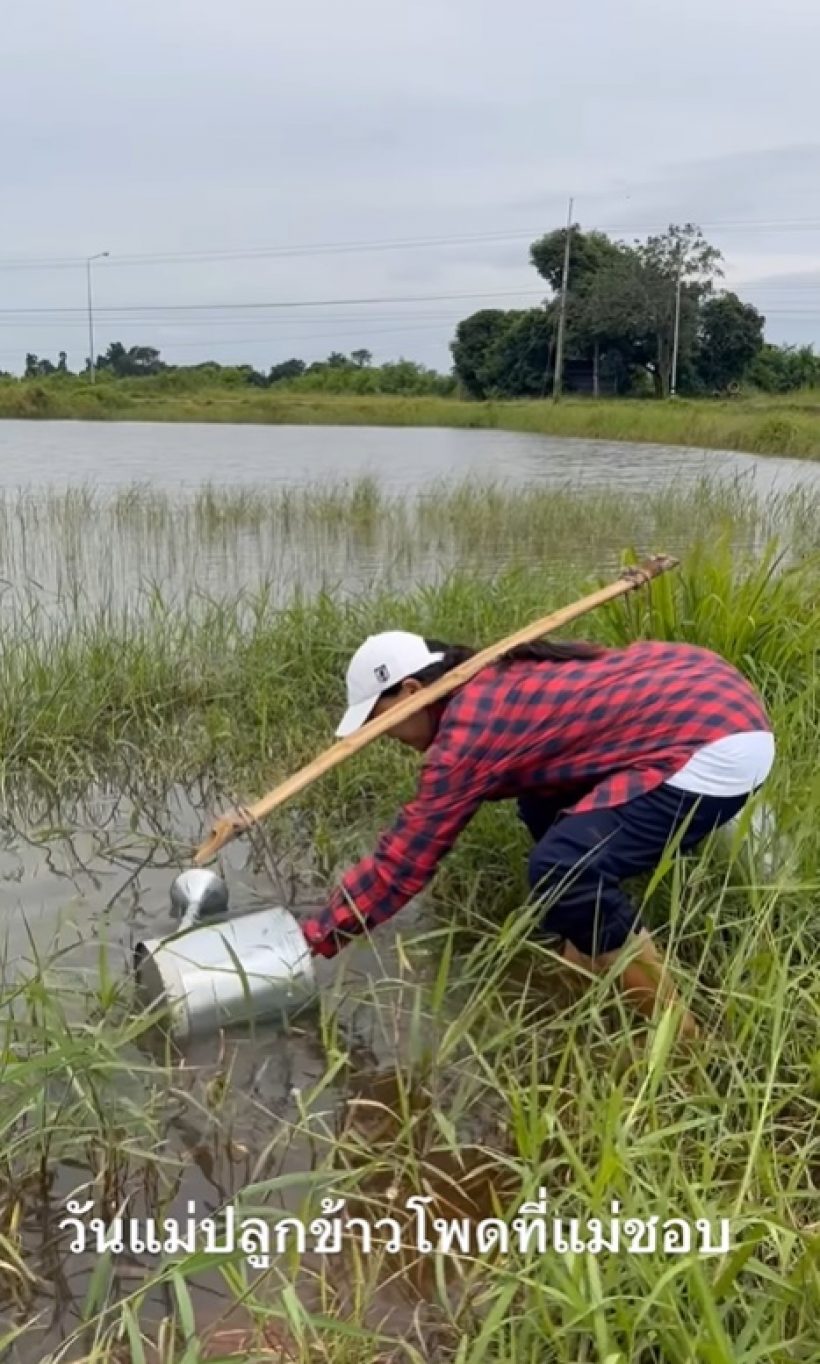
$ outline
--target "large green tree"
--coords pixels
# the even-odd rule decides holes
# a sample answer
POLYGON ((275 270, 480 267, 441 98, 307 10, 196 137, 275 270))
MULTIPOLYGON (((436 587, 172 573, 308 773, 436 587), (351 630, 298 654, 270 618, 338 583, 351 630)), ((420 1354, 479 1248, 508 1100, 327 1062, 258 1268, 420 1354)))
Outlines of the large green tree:
POLYGON ((636 243, 634 248, 639 264, 639 285, 643 295, 646 329, 641 341, 646 366, 652 375, 657 396, 664 397, 669 393, 673 367, 677 294, 680 281, 680 303, 678 349, 678 362, 680 369, 692 364, 697 343, 698 310, 703 299, 711 292, 714 279, 722 274, 721 253, 705 240, 699 228, 691 223, 681 227, 671 226, 666 233, 649 237, 645 244, 636 243))
POLYGON ((678 338, 678 364, 679 372, 692 365, 698 341, 698 318, 701 301, 711 291, 713 278, 720 273, 720 253, 706 242, 699 229, 689 223, 622 250, 608 265, 594 274, 580 294, 576 325, 580 339, 605 351, 616 350, 632 367, 644 369, 651 375, 657 397, 666 396, 670 390, 674 360, 676 318, 679 292, 678 338))
POLYGON ((269 373, 268 382, 274 384, 299 378, 306 370, 306 362, 298 358, 292 358, 272 366, 269 373))
POLYGON ((727 292, 706 300, 700 310, 698 347, 696 363, 698 377, 705 388, 719 390, 741 380, 751 362, 762 349, 765 319, 753 305, 744 303, 734 292, 727 292))
POLYGON ((512 314, 499 309, 482 309, 457 324, 455 339, 451 345, 456 376, 463 389, 472 397, 480 399, 488 397, 494 382, 494 372, 493 349, 509 328, 512 314))
POLYGON ((118 378, 137 377, 144 377, 156 374, 166 368, 160 357, 159 349, 147 346, 133 346, 127 349, 122 342, 112 342, 103 356, 98 356, 96 366, 97 371, 109 372, 118 378))
POLYGON ((490 396, 508 397, 521 396, 539 396, 544 393, 553 352, 555 335, 555 322, 552 309, 531 309, 508 313, 508 324, 497 336, 487 355, 484 374, 490 396))
MULTIPOLYGON (((701 308, 721 270, 721 256, 691 223, 631 244, 613 241, 603 233, 571 228, 566 308, 565 357, 593 376, 593 388, 602 370, 628 384, 638 375, 650 376, 657 396, 668 395, 672 379, 677 321, 677 373, 680 378, 693 374, 699 345, 701 308)), ((542 393, 552 361, 568 229, 558 229, 532 243, 529 258, 553 293, 545 308, 524 313, 483 310, 460 322, 452 348, 456 373, 464 389, 474 397, 542 393)))
MULTIPOLYGON (((582 294, 601 273, 616 267, 627 249, 597 230, 585 234, 578 225, 572 225, 568 277, 568 295, 575 296, 582 294)), ((561 287, 568 229, 562 228, 547 234, 532 244, 530 248, 531 263, 557 294, 561 287)))

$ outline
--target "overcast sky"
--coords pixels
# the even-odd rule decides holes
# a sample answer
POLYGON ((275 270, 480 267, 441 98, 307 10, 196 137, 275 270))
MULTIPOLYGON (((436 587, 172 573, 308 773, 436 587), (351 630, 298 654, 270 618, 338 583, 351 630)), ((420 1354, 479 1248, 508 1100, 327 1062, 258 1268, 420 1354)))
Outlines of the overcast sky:
POLYGON ((819 0, 608 0, 571 5, 541 0, 445 0, 312 0, 142 0, 136 5, 5 0, 0 29, 0 368, 19 371, 27 349, 52 357, 63 347, 76 369, 88 354, 84 257, 107 249, 111 258, 94 264, 96 351, 113 341, 157 344, 170 362, 248 361, 262 368, 293 354, 311 359, 365 345, 380 359, 404 356, 447 369, 454 321, 482 306, 524 307, 544 297, 527 252, 533 237, 562 224, 572 195, 575 221, 629 238, 687 220, 697 222, 726 256, 726 281, 762 309, 771 340, 820 343, 820 143, 816 91, 820 30, 819 0), (315 301, 315 308, 241 306, 315 301))

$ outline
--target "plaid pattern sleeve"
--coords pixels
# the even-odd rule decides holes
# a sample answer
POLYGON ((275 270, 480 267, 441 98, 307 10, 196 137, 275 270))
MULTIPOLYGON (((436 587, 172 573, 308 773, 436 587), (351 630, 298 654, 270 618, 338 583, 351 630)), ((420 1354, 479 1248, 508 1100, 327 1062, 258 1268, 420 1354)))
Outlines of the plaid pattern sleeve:
POLYGON ((427 752, 415 798, 405 806, 392 830, 382 835, 374 853, 347 872, 322 913, 302 924, 313 952, 332 957, 347 938, 389 918, 422 889, 482 801, 507 799, 527 794, 566 799, 565 810, 579 812, 621 805, 656 787, 679 770, 699 748, 730 734, 771 729, 765 708, 752 686, 730 663, 708 650, 687 644, 642 641, 623 649, 608 649, 595 658, 554 663, 522 661, 488 667, 456 691, 445 707, 434 745, 427 752))
POLYGON ((301 924, 313 954, 332 958, 349 938, 386 921, 423 889, 481 803, 482 796, 475 783, 463 787, 456 777, 455 764, 444 755, 430 753, 422 770, 415 797, 402 809, 392 828, 381 836, 374 852, 347 871, 321 914, 301 924))

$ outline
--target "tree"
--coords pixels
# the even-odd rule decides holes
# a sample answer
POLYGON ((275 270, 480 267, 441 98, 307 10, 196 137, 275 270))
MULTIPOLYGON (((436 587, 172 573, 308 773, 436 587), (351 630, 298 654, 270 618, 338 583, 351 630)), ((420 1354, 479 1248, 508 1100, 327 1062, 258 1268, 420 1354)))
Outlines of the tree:
POLYGON ((274 384, 300 377, 305 372, 306 366, 303 360, 296 358, 292 358, 271 367, 267 382, 274 384))
POLYGON ((256 370, 254 366, 247 364, 236 367, 235 374, 250 386, 261 388, 268 386, 268 380, 264 374, 256 370))
POLYGON ((166 367, 160 359, 160 351, 156 348, 145 346, 134 346, 129 349, 128 356, 128 371, 132 377, 137 377, 156 374, 166 367))
POLYGON ((358 367, 369 367, 372 361, 372 353, 368 350, 363 348, 351 351, 351 358, 358 367))
POLYGON ((113 342, 109 346, 105 354, 97 356, 96 367, 97 372, 107 370, 120 377, 124 374, 127 364, 127 352, 125 346, 119 342, 113 342))
MULTIPOLYGON (((626 248, 597 230, 584 234, 576 224, 571 227, 570 256, 568 278, 568 295, 583 292, 599 274, 616 266, 626 248)), ((530 246, 530 258, 537 271, 547 282, 555 293, 560 292, 566 244, 567 229, 563 228, 545 235, 530 246)))
POLYGON ((543 394, 555 340, 555 327, 554 310, 532 309, 508 313, 508 326, 497 337, 489 349, 485 364, 485 376, 491 394, 503 397, 524 396, 539 396, 543 394))
POLYGON ((459 324, 457 338, 452 347, 456 377, 471 396, 482 398, 524 396, 540 396, 543 392, 555 339, 555 305, 545 308, 508 311, 482 310, 459 324))
POLYGON ((104 355, 98 357, 96 367, 97 371, 108 371, 118 378, 143 377, 156 374, 167 368, 161 360, 159 349, 146 346, 133 346, 128 349, 120 342, 112 342, 104 355))
POLYGON ((812 345, 798 347, 787 345, 779 346, 764 344, 749 366, 745 376, 748 382, 765 391, 781 393, 820 386, 820 356, 815 355, 812 345))
POLYGON ((700 229, 694 224, 688 223, 681 227, 671 224, 666 233, 649 237, 645 244, 635 241, 634 248, 645 267, 654 270, 667 280, 676 280, 679 272, 684 281, 697 284, 703 291, 708 291, 714 278, 723 274, 720 250, 707 243, 700 229))
POLYGON ((585 287, 569 304, 570 331, 577 343, 603 353, 616 353, 628 367, 645 369, 652 377, 656 396, 665 397, 670 391, 674 354, 676 303, 680 279, 680 310, 678 332, 678 357, 679 373, 692 368, 698 341, 698 318, 702 301, 711 289, 713 277, 720 272, 720 253, 704 240, 699 229, 688 223, 684 228, 673 226, 667 232, 618 251, 601 269, 588 276, 585 287))
MULTIPOLYGON (((601 359, 622 373, 643 369, 651 375, 658 397, 669 393, 673 361, 677 292, 680 279, 679 372, 691 370, 697 344, 699 306, 720 271, 720 253, 704 239, 699 228, 690 223, 631 245, 614 241, 601 232, 584 233, 576 224, 571 229, 567 298, 567 350, 586 360, 597 376, 601 359)), ((561 286, 568 229, 561 229, 545 235, 530 246, 531 262, 556 294, 561 286)))
POLYGON ((483 309, 458 323, 455 338, 450 347, 453 357, 456 376, 463 388, 470 396, 480 399, 487 397, 493 377, 487 363, 489 354, 493 346, 508 328, 510 315, 502 309, 483 309))
POLYGON ((57 370, 61 373, 68 373, 68 367, 67 352, 63 350, 59 352, 57 370))
POLYGON ((696 370, 701 382, 710 390, 725 388, 728 384, 741 380, 747 368, 763 346, 763 330, 766 319, 750 304, 744 304, 734 292, 728 292, 706 300, 700 310, 698 349, 696 360, 696 370))
POLYGON ((52 362, 46 358, 39 358, 35 353, 27 353, 26 357, 24 374, 26 378, 35 378, 48 377, 56 372, 56 368, 52 362))
MULTIPOLYGON (((596 390, 601 367, 622 380, 629 369, 625 355, 634 343, 626 341, 636 328, 625 326, 621 311, 626 279, 635 262, 633 249, 599 231, 583 232, 577 224, 571 227, 566 309, 565 355, 567 363, 572 359, 588 366, 592 388, 596 390)), ((561 288, 567 240, 567 229, 563 228, 545 235, 530 246, 530 260, 558 297, 561 288)))
POLYGON ((395 394, 451 394, 455 387, 454 378, 401 358, 397 361, 379 366, 359 365, 347 360, 343 365, 318 362, 306 368, 301 360, 293 364, 302 372, 293 372, 290 381, 293 387, 301 391, 360 394, 390 393, 395 394))
POLYGON ((353 370, 355 367, 349 358, 342 353, 333 351, 325 360, 312 362, 306 369, 306 374, 322 374, 329 370, 338 371, 353 370))
POLYGON ((640 267, 640 282, 647 326, 643 342, 646 365, 653 377, 657 397, 664 397, 669 393, 672 374, 675 330, 676 295, 680 281, 679 361, 681 365, 691 362, 697 341, 697 313, 702 299, 711 291, 713 279, 722 273, 720 252, 705 241, 700 229, 691 223, 680 227, 672 225, 665 234, 649 237, 645 244, 636 243, 634 248, 640 267))

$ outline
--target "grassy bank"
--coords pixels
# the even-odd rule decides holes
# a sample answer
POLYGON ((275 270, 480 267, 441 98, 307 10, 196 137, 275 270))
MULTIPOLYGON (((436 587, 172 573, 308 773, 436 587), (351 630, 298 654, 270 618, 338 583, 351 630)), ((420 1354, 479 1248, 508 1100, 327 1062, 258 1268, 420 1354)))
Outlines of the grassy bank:
POLYGON ((498 429, 567 437, 666 444, 820 459, 820 400, 813 391, 780 399, 678 400, 663 403, 646 400, 593 400, 474 402, 432 397, 342 396, 220 387, 175 393, 148 380, 100 382, 93 388, 78 381, 0 382, 0 417, 33 419, 407 426, 425 426, 498 429))
MULTIPOLYGON (((559 995, 549 952, 526 938, 525 841, 510 809, 483 809, 440 872, 421 924, 409 910, 325 971, 319 1011, 259 1040, 248 1071, 226 1041, 192 1062, 153 1039, 105 931, 112 878, 104 879, 95 923, 75 913, 79 940, 101 935, 91 966, 77 970, 69 943, 5 945, 0 974, 0 1302, 12 1361, 185 1364, 229 1354, 213 1338, 220 1323, 287 1336, 290 1348, 239 1357, 331 1364, 756 1364, 816 1360, 820 1107, 818 958, 820 565, 806 555, 793 572, 715 543, 715 523, 672 496, 654 510, 656 535, 689 525, 683 569, 579 624, 578 631, 614 644, 645 636, 688 639, 719 649, 761 686, 778 736, 779 761, 768 792, 783 838, 773 868, 713 844, 645 888, 648 915, 668 941, 684 995, 709 1028, 711 1041, 691 1056, 672 1050, 668 1020, 646 1034, 633 1033, 607 980, 573 1003, 559 995), (238 1253, 76 1257, 57 1225, 76 1189, 109 1224, 126 1198, 131 1216, 180 1214, 195 1190, 199 1216, 226 1204, 309 1222, 329 1195, 372 1223, 418 1192, 433 1198, 431 1216, 510 1219, 545 1188, 549 1218, 607 1218, 615 1199, 624 1218, 730 1219, 732 1247, 725 1255, 536 1252, 397 1257, 347 1241, 344 1256, 309 1257, 291 1248, 261 1275, 238 1253), (282 1086, 266 1092, 260 1076, 285 1056, 282 1086)), ((0 739, 4 854, 18 837, 41 848, 47 864, 75 875, 88 837, 80 795, 110 791, 129 802, 111 828, 111 861, 126 888, 158 847, 168 884, 222 794, 255 795, 311 757, 332 737, 347 656, 367 631, 393 624, 483 644, 589 589, 588 572, 541 563, 488 575, 459 562, 443 584, 352 599, 330 592, 278 606, 272 598, 164 601, 154 593, 120 610, 64 595, 54 616, 21 609, 7 615, 0 652, 0 739), (181 785, 199 793, 196 828, 177 823, 165 795, 181 785)), ((304 866, 317 896, 344 863, 367 847, 414 785, 415 759, 376 744, 288 806, 254 845, 261 867, 304 866)), ((530 504, 508 493, 484 510, 464 492, 430 512, 445 539, 467 517, 484 539, 535 520, 546 535, 572 516, 567 502, 530 504)), ((349 536, 392 511, 371 498, 327 491, 323 501, 276 506, 301 528, 324 519, 349 536)), ((73 544, 100 509, 55 500, 42 511, 46 537, 73 544)), ((130 499, 110 512, 145 538, 174 526, 173 507, 130 499)), ((218 532, 251 522, 259 504, 211 502, 205 493, 193 505, 196 539, 219 507, 218 532)))

